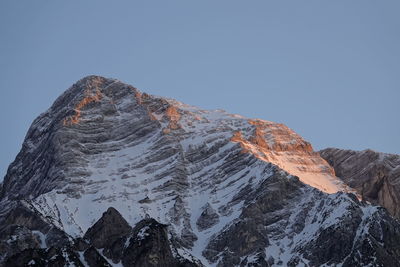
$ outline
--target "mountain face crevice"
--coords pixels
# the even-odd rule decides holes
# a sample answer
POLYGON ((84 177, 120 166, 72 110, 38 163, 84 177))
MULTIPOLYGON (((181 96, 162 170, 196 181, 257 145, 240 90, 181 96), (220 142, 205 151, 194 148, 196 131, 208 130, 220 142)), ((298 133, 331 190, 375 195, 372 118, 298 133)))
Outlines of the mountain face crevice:
MULTIPOLYGON (((52 106, 35 120, 29 130, 19 154, 9 168, 1 188, 0 201, 0 266, 24 266, 30 263, 42 266, 206 266, 333 266, 396 266, 400 264, 399 222, 388 215, 384 209, 367 204, 351 193, 364 194, 349 187, 349 183, 338 178, 326 160, 313 150, 311 144, 284 125, 258 119, 249 119, 220 110, 204 110, 170 99, 149 95, 119 81, 96 76, 89 76, 77 82, 56 100, 52 106)), ((391 190, 387 182, 378 179, 369 190, 368 196, 382 196, 382 204, 393 200, 385 193, 391 190)))

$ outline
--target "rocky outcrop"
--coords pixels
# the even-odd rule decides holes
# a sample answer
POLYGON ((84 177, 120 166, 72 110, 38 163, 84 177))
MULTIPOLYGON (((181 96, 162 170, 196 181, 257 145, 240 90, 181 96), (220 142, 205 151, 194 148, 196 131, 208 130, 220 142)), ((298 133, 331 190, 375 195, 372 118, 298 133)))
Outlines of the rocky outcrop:
POLYGON ((107 267, 112 266, 92 245, 91 247, 90 247, 84 251, 83 256, 84 254, 84 261, 87 265, 92 266, 102 266, 107 267))
POLYGON ((219 222, 219 216, 217 213, 209 203, 206 203, 206 205, 202 207, 202 212, 196 223, 198 229, 201 231, 205 230, 211 227, 219 222))
POLYGON ((125 236, 129 234, 132 229, 126 221, 121 215, 115 208, 109 208, 102 216, 93 226, 88 229, 84 236, 84 238, 90 241, 96 248, 100 249, 112 244, 120 238, 125 236))
POLYGON ((346 150, 331 148, 320 151, 320 155, 335 169, 336 175, 342 179, 347 184, 356 190, 361 195, 363 199, 377 205, 383 206, 394 216, 400 219, 400 156, 398 155, 381 153, 370 150, 358 151, 346 150))
MULTIPOLYGON (((88 266, 92 267, 103 266, 111 266, 122 263, 123 266, 136 267, 176 266, 187 267, 202 266, 201 263, 193 258, 192 261, 182 257, 178 252, 179 246, 168 237, 168 231, 167 226, 159 223, 153 219, 145 219, 141 221, 132 229, 118 211, 113 208, 109 208, 97 222, 91 227, 87 231, 83 239, 78 238, 74 240, 70 238, 65 241, 61 240, 53 246, 48 245, 40 237, 35 237, 36 232, 20 225, 14 225, 7 227, 17 229, 7 236, 11 237, 4 243, 2 247, 7 247, 6 254, 2 259, 4 266, 26 266, 30 265, 37 266, 88 266)), ((49 227, 52 225, 45 225, 49 227)))
POLYGON ((192 262, 179 256, 176 258, 173 252, 169 241, 168 236, 167 226, 159 223, 153 219, 145 219, 140 222, 134 227, 133 232, 127 241, 126 246, 127 246, 123 254, 122 260, 123 266, 137 266, 150 267, 154 266, 177 267, 194 267, 199 265, 192 262))
MULTIPOLYGON (((132 229, 131 227, 122 216, 115 208, 108 208, 106 212, 104 212, 101 218, 91 227, 87 231, 84 236, 84 239, 88 240, 93 247, 90 252, 84 252, 89 254, 87 255, 94 255, 94 248, 99 249, 101 249, 103 254, 110 259, 115 263, 120 262, 126 240, 128 239, 128 235, 131 233, 132 229)), ((96 260, 98 256, 93 259, 96 260)))
POLYGON ((67 234, 53 225, 48 219, 44 217, 35 209, 25 201, 17 201, 3 220, 3 224, 0 227, 0 261, 10 256, 24 251, 28 249, 32 251, 47 247, 51 247, 60 248, 69 244, 69 238, 67 234))

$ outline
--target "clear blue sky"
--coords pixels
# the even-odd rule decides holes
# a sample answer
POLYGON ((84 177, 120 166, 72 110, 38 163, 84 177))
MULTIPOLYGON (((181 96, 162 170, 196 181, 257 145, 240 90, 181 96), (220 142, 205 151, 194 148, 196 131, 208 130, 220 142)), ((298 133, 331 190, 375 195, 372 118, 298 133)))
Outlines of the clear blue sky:
POLYGON ((221 108, 233 113, 285 123, 312 143, 314 148, 337 147, 361 150, 367 148, 385 152, 400 153, 400 51, 400 1, 357 0, 273 1, 187 1, 112 1, 0 0, 0 148, 0 178, 4 175, 7 167, 17 154, 27 130, 34 118, 47 109, 60 94, 77 80, 91 73, 116 78, 131 84, 148 93, 175 98, 186 103, 210 109, 221 108))

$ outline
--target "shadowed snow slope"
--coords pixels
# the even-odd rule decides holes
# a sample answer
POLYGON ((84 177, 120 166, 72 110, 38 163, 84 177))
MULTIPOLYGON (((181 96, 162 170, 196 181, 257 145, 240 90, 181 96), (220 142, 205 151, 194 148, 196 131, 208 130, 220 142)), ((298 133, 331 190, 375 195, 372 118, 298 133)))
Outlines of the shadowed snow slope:
MULTIPOLYGON (((68 235, 71 240, 80 240, 111 206, 133 227, 148 217, 167 227, 173 255, 196 264, 227 266, 240 265, 293 265, 348 264, 390 264, 399 262, 399 252, 390 236, 398 235, 398 223, 379 208, 360 203, 355 196, 340 192, 353 192, 334 173, 333 169, 312 148, 310 144, 284 125, 262 120, 248 119, 219 110, 209 111, 186 105, 174 100, 149 95, 119 81, 96 76, 89 76, 79 81, 58 98, 51 108, 36 119, 29 130, 20 153, 10 167, 2 185, 0 211, 4 219, 21 205, 43 219, 43 223, 68 235), (378 250, 373 256, 368 250, 378 250)), ((24 220, 17 221, 30 231, 40 231, 24 220)), ((114 263, 130 265, 128 261, 115 256, 114 263)), ((5 244, 2 254, 5 259, 11 252, 5 244)), ((109 261, 106 255, 87 249, 86 254, 95 253, 109 261)), ((10 234, 4 234, 4 243, 10 242, 10 234)), ((41 230, 42 235, 48 235, 48 230, 41 230)))

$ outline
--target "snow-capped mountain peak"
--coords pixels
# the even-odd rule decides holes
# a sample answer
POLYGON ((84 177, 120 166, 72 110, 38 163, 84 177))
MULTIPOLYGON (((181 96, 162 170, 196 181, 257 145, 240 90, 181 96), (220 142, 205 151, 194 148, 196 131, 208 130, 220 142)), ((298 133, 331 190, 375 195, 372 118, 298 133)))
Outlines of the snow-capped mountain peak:
MULTIPOLYGON (((107 214, 114 215, 124 225, 132 227, 152 218, 162 225, 168 225, 168 234, 175 256, 206 265, 229 266, 262 261, 286 265, 349 262, 368 262, 354 257, 363 239, 369 237, 364 230, 376 225, 368 218, 375 215, 380 221, 389 221, 379 209, 360 203, 356 197, 339 192, 352 192, 335 175, 333 169, 313 150, 311 145, 285 125, 258 119, 249 119, 220 110, 207 111, 166 98, 149 95, 117 80, 94 76, 89 76, 79 81, 58 98, 51 108, 36 119, 29 130, 20 153, 11 165, 3 183, 0 200, 2 205, 1 214, 8 215, 18 201, 24 200, 25 206, 49 224, 76 240, 83 237, 91 229, 101 227, 97 222, 107 214), (337 231, 346 236, 348 231, 355 234, 349 239, 340 240, 343 244, 351 241, 353 245, 336 258, 317 258, 309 253, 321 246, 321 236, 337 231), (353 218, 352 227, 347 227, 349 218, 353 218), (239 239, 245 240, 243 246, 238 245, 239 239), (120 213, 109 211, 110 206, 120 213)), ((155 232, 163 236, 163 227, 153 223, 155 232)), ((138 242, 147 236, 141 227, 138 242)), ((129 239, 124 238, 125 250, 130 246, 129 239)), ((104 254, 106 258, 120 259, 118 255, 108 256, 104 254)), ((122 234, 127 235, 129 228, 122 234)))

